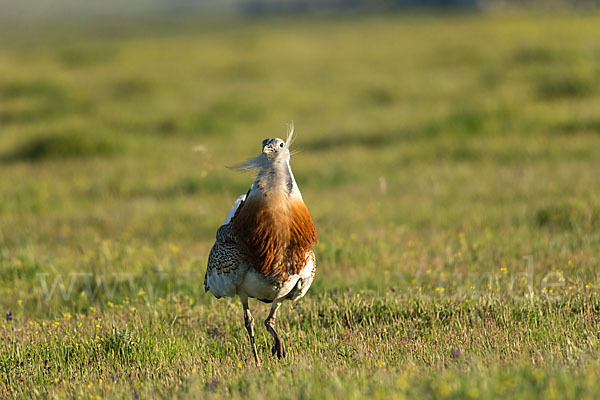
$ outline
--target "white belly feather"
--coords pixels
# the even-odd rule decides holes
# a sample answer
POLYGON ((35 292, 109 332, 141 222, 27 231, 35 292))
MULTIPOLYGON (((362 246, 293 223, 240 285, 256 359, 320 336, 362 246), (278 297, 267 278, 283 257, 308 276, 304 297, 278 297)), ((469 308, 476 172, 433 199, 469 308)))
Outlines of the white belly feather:
POLYGON ((248 269, 241 283, 238 287, 238 294, 245 295, 262 300, 272 301, 286 297, 293 291, 291 299, 295 301, 303 296, 311 285, 314 275, 315 262, 312 250, 307 256, 307 262, 304 268, 297 274, 291 275, 287 281, 280 284, 274 285, 273 282, 255 271, 251 268, 248 269))
POLYGON ((227 274, 220 272, 214 272, 207 277, 208 286, 210 290, 217 298, 224 297, 233 297, 238 293, 238 288, 244 279, 249 268, 249 266, 245 263, 234 270, 232 270, 227 274))
POLYGON ((288 280, 279 284, 273 284, 273 282, 255 271, 255 270, 245 263, 235 270, 232 270, 229 274, 217 273, 211 274, 208 278, 208 285, 212 293, 218 297, 233 297, 237 294, 262 300, 268 301, 272 301, 286 297, 293 291, 291 295, 291 300, 295 301, 304 296, 311 284, 314 276, 315 260, 312 250, 307 256, 307 262, 304 268, 297 274, 289 276, 288 280))

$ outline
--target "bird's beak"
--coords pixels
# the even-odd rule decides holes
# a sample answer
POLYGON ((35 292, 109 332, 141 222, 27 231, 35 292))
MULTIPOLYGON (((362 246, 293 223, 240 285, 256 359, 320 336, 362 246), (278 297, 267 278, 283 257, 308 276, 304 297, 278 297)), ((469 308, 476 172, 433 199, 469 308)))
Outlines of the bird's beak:
POLYGON ((273 146, 271 145, 265 145, 263 149, 263 153, 268 154, 273 152, 273 146))

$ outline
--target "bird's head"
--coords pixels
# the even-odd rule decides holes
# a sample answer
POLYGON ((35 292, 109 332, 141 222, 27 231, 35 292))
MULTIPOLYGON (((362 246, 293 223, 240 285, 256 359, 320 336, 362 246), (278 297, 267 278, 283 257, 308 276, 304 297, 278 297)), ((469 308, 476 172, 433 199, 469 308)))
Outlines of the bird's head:
POLYGON ((289 150, 289 146, 286 146, 286 142, 279 138, 268 138, 262 141, 262 154, 266 159, 270 161, 285 160, 289 160, 290 155, 289 150))
POLYGON ((289 162, 290 158, 290 146, 292 142, 294 129, 293 124, 290 127, 286 141, 279 138, 267 138, 262 141, 262 152, 257 156, 233 167, 239 170, 247 170, 267 168, 279 162, 289 162))

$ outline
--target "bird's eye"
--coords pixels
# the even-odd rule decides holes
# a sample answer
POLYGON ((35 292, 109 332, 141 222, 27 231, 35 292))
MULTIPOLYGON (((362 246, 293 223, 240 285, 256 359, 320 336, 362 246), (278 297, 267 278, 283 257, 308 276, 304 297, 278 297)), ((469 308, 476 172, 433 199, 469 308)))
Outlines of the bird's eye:
POLYGON ((280 147, 283 148, 284 147, 284 143, 282 143, 284 142, 280 143, 280 147))

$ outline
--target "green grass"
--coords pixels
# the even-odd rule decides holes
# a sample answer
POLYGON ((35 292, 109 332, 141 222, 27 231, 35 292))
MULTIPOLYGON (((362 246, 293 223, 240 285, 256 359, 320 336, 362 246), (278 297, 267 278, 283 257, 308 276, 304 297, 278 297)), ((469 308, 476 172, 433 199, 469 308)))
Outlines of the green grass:
POLYGON ((386 16, 208 22, 199 19, 114 22, 108 25, 8 27, 0 41, 0 310, 5 316, 0 323, 0 397, 64 397, 315 398, 597 398, 600 394, 599 197, 600 153, 599 17, 593 16, 386 16), (245 192, 254 177, 225 169, 258 153, 262 138, 284 136, 287 123, 294 120, 297 136, 293 170, 319 232, 317 277, 307 296, 298 303, 283 305, 277 327, 288 345, 289 357, 279 362, 271 357, 269 336, 261 324, 269 306, 252 302, 263 369, 254 367, 238 299, 216 299, 204 293, 202 284, 207 258, 217 228, 237 196, 245 192))

